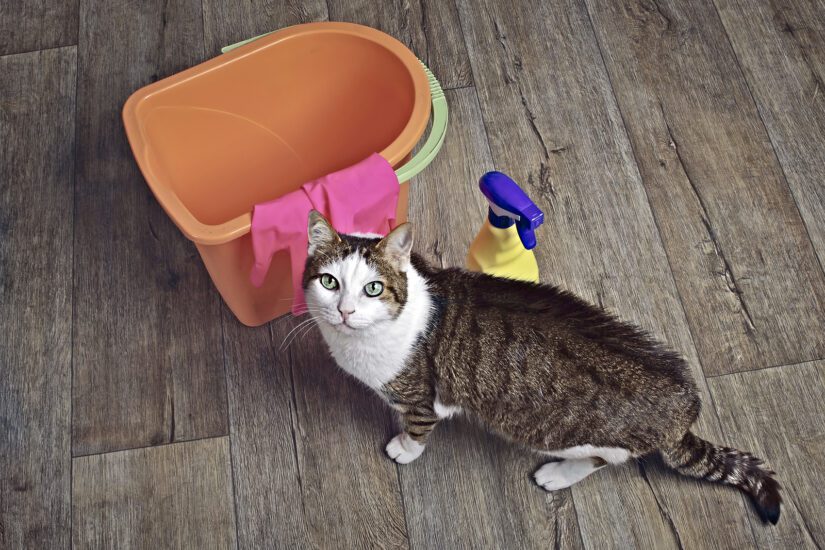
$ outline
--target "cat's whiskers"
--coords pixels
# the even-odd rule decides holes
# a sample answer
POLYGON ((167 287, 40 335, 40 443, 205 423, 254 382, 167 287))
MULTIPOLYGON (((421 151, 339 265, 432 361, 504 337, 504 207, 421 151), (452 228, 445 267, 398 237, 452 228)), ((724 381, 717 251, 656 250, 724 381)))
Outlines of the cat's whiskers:
POLYGON ((302 317, 308 314, 323 314, 321 308, 314 306, 307 306, 307 311, 303 312, 299 314, 285 315, 278 319, 272 322, 272 326, 275 326, 284 322, 290 320, 302 317))
POLYGON ((300 342, 301 340, 303 343, 303 338, 313 330, 311 329, 315 326, 319 326, 318 325, 317 321, 314 325, 312 324, 307 325, 293 340, 300 338, 300 342))
POLYGON ((289 345, 285 343, 289 337, 298 330, 304 326, 308 324, 316 321, 314 317, 311 317, 302 321, 297 325, 291 329, 289 333, 285 336, 279 349, 279 351, 283 351, 289 345))
POLYGON ((309 311, 296 315, 285 315, 280 318, 275 320, 271 322, 270 326, 274 327, 279 326, 287 321, 291 321, 297 318, 303 317, 303 316, 314 312, 309 311))
MULTIPOLYGON (((310 331, 312 327, 317 325, 317 319, 311 318, 303 322, 289 333, 294 335, 291 337, 287 343, 286 338, 279 351, 285 351, 295 341, 297 337, 310 331)), ((286 337, 289 338, 289 335, 286 337)))

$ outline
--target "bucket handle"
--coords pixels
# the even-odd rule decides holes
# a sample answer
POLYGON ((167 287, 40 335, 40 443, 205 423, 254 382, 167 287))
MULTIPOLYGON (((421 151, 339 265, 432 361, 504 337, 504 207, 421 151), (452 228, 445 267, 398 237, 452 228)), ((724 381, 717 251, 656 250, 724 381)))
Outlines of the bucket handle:
POLYGON ((430 134, 423 145, 410 161, 395 171, 399 182, 406 182, 421 172, 432 162, 442 147, 446 134, 448 123, 448 105, 440 83, 425 64, 421 63, 428 78, 432 103, 432 124, 430 134))
MULTIPOLYGON (((438 80, 424 63, 419 60, 427 76, 431 95, 432 107, 432 124, 430 134, 426 141, 416 154, 406 164, 395 171, 398 181, 405 182, 417 175, 427 167, 434 159, 442 147, 446 134, 448 124, 449 110, 443 90, 438 80)), ((220 52, 226 53, 272 33, 270 32, 223 47, 220 52)))

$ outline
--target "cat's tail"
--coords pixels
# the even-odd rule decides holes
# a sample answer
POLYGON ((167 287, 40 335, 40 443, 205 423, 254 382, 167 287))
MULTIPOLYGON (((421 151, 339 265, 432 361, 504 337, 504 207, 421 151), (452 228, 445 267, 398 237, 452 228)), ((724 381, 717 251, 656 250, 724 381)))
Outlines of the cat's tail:
POLYGON ((780 486, 774 477, 776 473, 765 468, 762 460, 748 453, 725 447, 716 446, 688 431, 676 445, 667 449, 659 449, 666 464, 683 475, 737 487, 750 495, 759 514, 763 521, 776 524, 779 520, 781 497, 779 493, 780 486))

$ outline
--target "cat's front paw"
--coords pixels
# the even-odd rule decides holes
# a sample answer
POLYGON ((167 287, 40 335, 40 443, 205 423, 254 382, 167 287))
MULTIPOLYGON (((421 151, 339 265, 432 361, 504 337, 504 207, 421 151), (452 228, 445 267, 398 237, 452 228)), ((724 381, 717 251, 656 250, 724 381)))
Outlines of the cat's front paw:
POLYGON ((387 455, 396 462, 400 464, 406 464, 411 462, 417 458, 423 453, 425 446, 411 438, 405 431, 396 436, 389 442, 385 448, 387 455))

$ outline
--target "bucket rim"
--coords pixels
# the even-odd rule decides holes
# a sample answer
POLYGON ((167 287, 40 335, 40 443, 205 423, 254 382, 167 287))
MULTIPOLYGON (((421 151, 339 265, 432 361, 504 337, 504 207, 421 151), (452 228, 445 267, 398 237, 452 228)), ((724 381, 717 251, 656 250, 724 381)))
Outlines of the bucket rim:
POLYGON ((353 23, 337 22, 313 22, 286 27, 187 69, 138 89, 128 99, 124 105, 122 114, 127 137, 138 165, 148 185, 166 213, 190 241, 203 245, 218 245, 232 241, 250 232, 252 219, 252 210, 222 223, 213 225, 201 222, 180 199, 172 188, 163 182, 151 169, 147 157, 148 147, 137 112, 142 102, 154 95, 233 62, 237 62, 260 51, 293 38, 322 33, 344 34, 358 37, 378 44, 395 55, 407 69, 413 84, 414 94, 413 107, 406 125, 392 142, 378 153, 396 168, 413 149, 425 131, 432 107, 429 82, 421 63, 412 51, 392 36, 373 28, 353 23))

